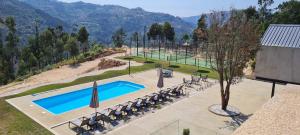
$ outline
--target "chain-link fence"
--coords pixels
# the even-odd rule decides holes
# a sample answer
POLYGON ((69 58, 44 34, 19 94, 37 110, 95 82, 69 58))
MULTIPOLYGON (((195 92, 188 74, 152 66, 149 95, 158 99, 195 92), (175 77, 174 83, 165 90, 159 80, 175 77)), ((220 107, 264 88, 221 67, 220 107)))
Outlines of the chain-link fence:
MULTIPOLYGON (((172 65, 177 63, 180 64, 184 64, 197 66, 204 67, 210 67, 210 62, 206 58, 204 53, 202 58, 196 58, 194 52, 182 50, 172 51, 166 51, 163 49, 162 48, 159 54, 159 52, 156 48, 156 50, 152 50, 144 53, 143 51, 139 51, 139 55, 137 55, 141 57, 145 57, 158 60, 170 61, 172 65)), ((134 50, 133 49, 132 54, 133 56, 137 56, 136 54, 136 51, 134 50)), ((142 50, 141 48, 140 50, 142 50)))

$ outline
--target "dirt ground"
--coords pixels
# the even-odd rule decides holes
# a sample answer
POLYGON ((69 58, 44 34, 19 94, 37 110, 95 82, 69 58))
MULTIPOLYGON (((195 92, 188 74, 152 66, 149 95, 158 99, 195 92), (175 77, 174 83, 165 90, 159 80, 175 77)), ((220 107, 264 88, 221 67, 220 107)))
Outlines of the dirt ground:
MULTIPOLYGON (((67 82, 74 80, 80 77, 99 74, 104 72, 108 70, 125 69, 127 66, 127 61, 125 65, 104 70, 98 70, 97 65, 98 67, 98 64, 102 58, 99 58, 92 61, 88 61, 80 64, 80 65, 75 67, 67 65, 58 68, 43 72, 39 74, 32 76, 25 80, 20 82, 14 82, 0 87, 0 97, 8 96, 11 95, 23 92, 30 89, 44 85, 50 84, 54 83, 67 82)), ((120 54, 116 54, 109 56, 103 58, 110 59, 114 59, 119 56, 123 56, 126 54, 122 53, 118 53, 120 54)), ((132 61, 132 66, 139 65, 139 63, 133 62, 132 61)))

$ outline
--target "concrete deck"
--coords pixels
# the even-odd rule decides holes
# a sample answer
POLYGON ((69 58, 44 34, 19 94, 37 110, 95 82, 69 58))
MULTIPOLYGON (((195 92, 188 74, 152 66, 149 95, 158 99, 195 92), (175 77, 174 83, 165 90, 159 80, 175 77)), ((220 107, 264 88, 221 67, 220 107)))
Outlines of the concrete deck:
MULTIPOLYGON (((199 134, 207 132, 225 134, 230 134, 249 116, 250 116, 266 102, 270 99, 270 96, 272 84, 268 83, 245 79, 242 82, 236 85, 232 86, 230 104, 240 109, 244 117, 235 119, 215 115, 209 112, 207 108, 211 105, 220 103, 219 85, 216 85, 203 91, 195 91, 190 97, 182 99, 178 102, 169 105, 152 113, 147 114, 140 118, 131 121, 107 133, 113 135, 143 135, 150 134, 175 121, 181 121, 181 123, 185 123, 186 128, 190 128, 194 127, 194 134, 199 134)), ((93 83, 85 83, 87 84, 78 85, 34 96, 30 95, 22 97, 6 100, 11 104, 24 113, 54 133, 66 135, 75 133, 67 127, 67 125, 60 126, 52 129, 51 127, 64 122, 92 113, 95 110, 86 107, 75 110, 59 115, 54 115, 39 107, 32 102, 34 100, 72 91, 92 86, 93 83)), ((119 80, 124 80, 136 83, 143 84, 146 88, 143 90, 102 102, 99 110, 132 100, 150 93, 157 91, 156 84, 158 79, 156 69, 144 72, 138 73, 131 76, 126 75, 114 78, 98 81, 98 84, 106 83, 119 80)), ((175 72, 173 78, 165 78, 165 87, 168 87, 182 83, 182 77, 190 78, 190 75, 175 72)), ((286 86, 277 85, 276 90, 280 91, 286 87, 286 86)))

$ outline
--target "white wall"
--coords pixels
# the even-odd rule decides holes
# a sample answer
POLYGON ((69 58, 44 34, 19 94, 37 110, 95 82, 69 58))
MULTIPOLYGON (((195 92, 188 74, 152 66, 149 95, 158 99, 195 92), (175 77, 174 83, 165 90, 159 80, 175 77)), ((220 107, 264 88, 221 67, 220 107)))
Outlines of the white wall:
POLYGON ((278 80, 296 83, 300 83, 300 49, 298 48, 290 48, 276 47, 262 46, 261 50, 257 53, 256 60, 255 76, 257 77, 261 77, 265 78, 278 80))

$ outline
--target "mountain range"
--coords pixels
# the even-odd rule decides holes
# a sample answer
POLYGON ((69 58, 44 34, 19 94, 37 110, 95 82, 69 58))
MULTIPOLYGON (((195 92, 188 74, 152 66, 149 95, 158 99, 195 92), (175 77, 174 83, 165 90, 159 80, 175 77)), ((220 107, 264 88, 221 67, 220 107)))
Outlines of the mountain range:
POLYGON ((17 23, 20 34, 29 35, 33 32, 32 26, 35 19, 40 20, 42 28, 51 27, 61 25, 69 32, 76 31, 82 26, 86 26, 90 34, 90 39, 93 40, 104 43, 110 43, 113 32, 120 28, 123 28, 129 37, 133 32, 140 32, 142 35, 145 25, 148 29, 152 23, 163 23, 167 21, 171 23, 174 26, 177 36, 181 36, 182 34, 189 33, 193 30, 194 26, 192 23, 184 21, 183 19, 167 14, 150 12, 146 11, 141 8, 137 8, 131 9, 115 5, 102 5, 80 2, 66 3, 55 0, 0 0, 0 17, 13 16, 16 18, 17 23))
POLYGON ((182 20, 184 20, 184 21, 189 23, 193 25, 195 27, 196 27, 199 19, 200 19, 201 15, 196 15, 198 16, 183 17, 182 16, 182 20))
POLYGON ((52 27, 56 26, 61 25, 67 29, 71 28, 65 22, 46 13, 38 9, 36 9, 26 3, 20 2, 17 0, 0 0, 0 17, 3 21, 6 17, 10 16, 14 17, 17 25, 17 33, 21 36, 21 40, 25 40, 28 36, 32 34, 34 29, 34 20, 38 18, 40 25, 41 29, 43 29, 47 27, 52 27))
MULTIPOLYGON (((182 16, 182 20, 183 20, 188 23, 191 23, 189 24, 193 25, 193 27, 197 27, 198 20, 200 19, 201 15, 196 15, 198 16, 183 17, 182 16)), ((206 16, 206 25, 209 27, 211 24, 211 20, 212 14, 210 13, 205 13, 207 14, 202 14, 206 16)), ((223 14, 225 18, 225 23, 228 19, 229 21, 229 19, 231 15, 230 11, 221 11, 218 13, 223 13, 223 14)))

